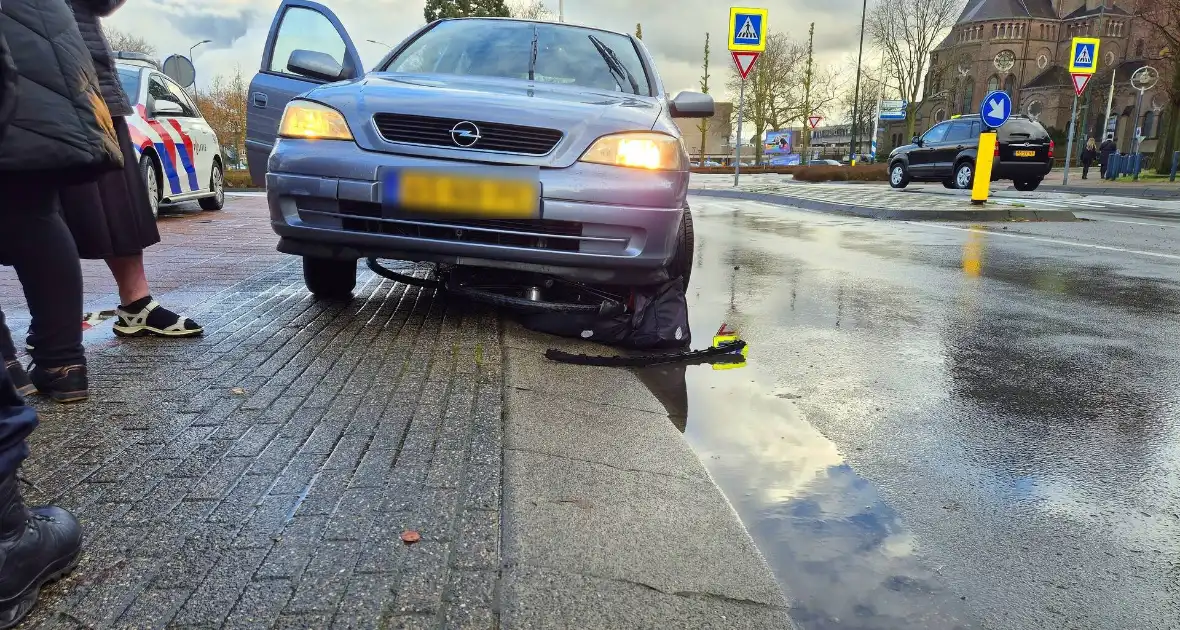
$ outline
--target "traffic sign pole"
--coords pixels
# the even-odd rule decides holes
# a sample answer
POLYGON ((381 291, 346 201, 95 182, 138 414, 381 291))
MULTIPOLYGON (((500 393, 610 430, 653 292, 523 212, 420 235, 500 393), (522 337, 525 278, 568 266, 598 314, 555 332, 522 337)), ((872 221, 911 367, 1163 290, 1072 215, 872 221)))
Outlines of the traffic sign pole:
POLYGON ((738 108, 737 143, 735 152, 734 187, 738 186, 740 177, 742 133, 744 114, 744 95, 746 78, 756 62, 759 53, 765 50, 768 18, 768 10, 760 8, 750 8, 730 7, 728 47, 738 68, 741 78, 738 108), (744 59, 749 59, 748 66, 743 67, 744 59))
POLYGON ((1076 91, 1071 113, 1070 123, 1067 140, 1067 145, 1063 177, 1063 185, 1068 185, 1070 163, 1072 155, 1073 137, 1074 139, 1078 99, 1076 91))
POLYGON ((1139 177, 1140 164, 1139 151, 1139 138, 1141 134, 1140 121, 1140 113, 1144 94, 1144 90, 1140 89, 1137 98, 1134 118, 1131 125, 1133 134, 1131 147, 1132 147, 1131 155, 1133 156, 1133 181, 1138 181, 1139 177))
POLYGON ((744 95, 745 79, 742 79, 740 87, 738 110, 737 139, 735 158, 734 187, 738 187, 739 183, 741 160, 742 130, 744 114, 744 95))

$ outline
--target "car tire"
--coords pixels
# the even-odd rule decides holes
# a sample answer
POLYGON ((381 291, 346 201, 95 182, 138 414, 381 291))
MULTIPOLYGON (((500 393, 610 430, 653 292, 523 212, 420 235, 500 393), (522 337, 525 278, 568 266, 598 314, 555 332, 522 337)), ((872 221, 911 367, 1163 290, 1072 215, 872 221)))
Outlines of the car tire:
POLYGON ((974 179, 974 166, 973 162, 967 161, 963 161, 956 165, 952 179, 955 189, 969 190, 972 188, 974 179))
POLYGON ((222 168, 220 164, 214 163, 211 170, 210 181, 210 190, 214 192, 213 196, 202 198, 198 202, 201 208, 206 211, 218 211, 223 209, 225 200, 224 189, 224 178, 222 168))
POLYGON ((303 256, 303 273, 306 285, 309 291, 318 298, 328 300, 349 300, 356 285, 357 261, 327 259, 303 256))
POLYGON ((895 162, 890 166, 889 177, 889 185, 895 189, 903 189, 910 183, 911 179, 903 163, 899 162, 895 162))
POLYGON ((956 189, 955 181, 951 179, 947 179, 942 182, 943 186, 948 189, 956 189))
POLYGON ((160 202, 160 177, 158 168, 154 159, 150 154, 146 154, 141 157, 140 164, 140 171, 143 178, 153 218, 158 218, 160 202))
POLYGON ((693 266, 695 246, 695 234, 693 221, 690 208, 686 206, 683 211, 681 224, 674 254, 668 269, 669 276, 672 280, 678 277, 683 278, 685 287, 687 289, 693 266))
POLYGON ((1030 192, 1036 190, 1042 182, 1042 179, 1036 179, 1032 180, 1013 181, 1016 190, 1024 192, 1030 192))

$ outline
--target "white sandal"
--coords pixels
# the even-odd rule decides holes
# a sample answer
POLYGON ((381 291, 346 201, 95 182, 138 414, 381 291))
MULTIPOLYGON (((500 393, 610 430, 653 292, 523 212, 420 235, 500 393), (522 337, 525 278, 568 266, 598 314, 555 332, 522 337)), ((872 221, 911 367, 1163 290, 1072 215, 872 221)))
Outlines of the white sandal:
POLYGON ((184 315, 178 315, 176 322, 166 328, 159 328, 152 326, 148 323, 149 314, 161 306, 154 298, 141 310, 136 313, 129 312, 120 307, 116 309, 117 318, 113 328, 116 335, 126 337, 132 337, 150 335, 165 337, 190 337, 199 335, 203 333, 203 328, 197 325, 184 315), (197 328, 188 328, 185 323, 192 323, 197 328))

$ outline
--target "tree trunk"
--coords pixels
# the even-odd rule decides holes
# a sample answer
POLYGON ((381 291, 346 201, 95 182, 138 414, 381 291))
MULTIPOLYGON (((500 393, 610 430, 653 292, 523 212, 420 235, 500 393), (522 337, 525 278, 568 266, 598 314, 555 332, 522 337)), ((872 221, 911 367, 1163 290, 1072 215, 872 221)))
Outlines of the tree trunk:
POLYGON ((1156 170, 1159 175, 1167 175, 1171 173, 1172 157, 1174 152, 1180 149, 1180 106, 1172 102, 1167 118, 1168 122, 1167 129, 1160 135, 1156 152, 1158 156, 1156 170))

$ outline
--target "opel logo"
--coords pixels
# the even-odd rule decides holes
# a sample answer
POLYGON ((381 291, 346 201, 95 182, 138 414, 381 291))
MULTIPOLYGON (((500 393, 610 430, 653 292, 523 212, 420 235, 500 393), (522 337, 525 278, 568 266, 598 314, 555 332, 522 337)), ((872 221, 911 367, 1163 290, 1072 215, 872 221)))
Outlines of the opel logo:
POLYGON ((466 148, 474 146, 482 137, 479 128, 473 123, 468 121, 464 121, 456 124, 450 131, 451 137, 454 143, 459 146, 466 148))

